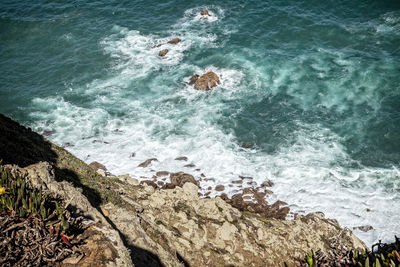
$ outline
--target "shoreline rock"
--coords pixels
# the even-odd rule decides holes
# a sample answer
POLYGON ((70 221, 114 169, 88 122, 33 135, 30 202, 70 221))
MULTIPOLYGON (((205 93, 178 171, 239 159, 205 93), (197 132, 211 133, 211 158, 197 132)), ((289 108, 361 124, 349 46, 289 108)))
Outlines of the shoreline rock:
POLYGON ((139 164, 138 167, 140 167, 144 168, 149 166, 153 161, 158 161, 157 158, 151 158, 149 159, 148 159, 145 161, 139 164))
MULTIPOLYGON (((277 202, 271 205, 263 202, 268 191, 262 191, 258 188, 244 188, 242 194, 236 195, 229 200, 226 196, 210 198, 199 198, 199 183, 192 175, 181 172, 169 174, 172 182, 162 190, 157 181, 144 182, 138 185, 129 175, 105 177, 96 173, 94 169, 64 149, 48 141, 41 136, 0 115, 0 128, 7 133, 0 136, 0 159, 16 170, 23 170, 30 178, 33 184, 50 191, 64 199, 72 206, 86 216, 90 216, 96 225, 84 231, 96 245, 79 261, 79 265, 88 266, 182 266, 182 261, 191 266, 218 266, 222 264, 240 266, 276 266, 286 263, 291 267, 312 250, 328 253, 338 239, 345 248, 364 250, 365 246, 350 230, 341 228, 335 221, 324 218, 317 214, 309 214, 305 216, 297 216, 292 220, 284 220, 278 217, 285 213, 283 202, 277 202), (246 198, 251 195, 251 201, 260 202, 258 207, 246 198), (10 153, 17 147, 18 154, 10 153)), ((157 159, 153 158, 144 162, 146 167, 157 159)))

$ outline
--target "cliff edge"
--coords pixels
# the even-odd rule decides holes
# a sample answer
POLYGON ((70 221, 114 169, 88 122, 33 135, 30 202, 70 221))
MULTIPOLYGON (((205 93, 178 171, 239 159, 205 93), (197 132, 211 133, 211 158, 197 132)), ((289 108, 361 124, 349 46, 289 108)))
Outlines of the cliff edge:
POLYGON ((76 248, 84 251, 81 257, 71 260, 58 262, 57 265, 102 266, 283 266, 298 266, 301 259, 312 250, 326 253, 336 248, 345 249, 366 249, 365 245, 349 230, 341 228, 336 222, 316 214, 298 216, 293 220, 288 220, 266 217, 259 213, 238 210, 219 197, 213 198, 199 198, 197 185, 189 182, 171 189, 161 189, 139 183, 136 179, 126 176, 117 176, 106 177, 96 173, 93 169, 64 149, 52 143, 33 131, 0 114, 0 159, 4 168, 15 174, 24 175, 34 187, 47 191, 63 199, 70 208, 80 212, 92 226, 86 229, 85 241, 76 248))

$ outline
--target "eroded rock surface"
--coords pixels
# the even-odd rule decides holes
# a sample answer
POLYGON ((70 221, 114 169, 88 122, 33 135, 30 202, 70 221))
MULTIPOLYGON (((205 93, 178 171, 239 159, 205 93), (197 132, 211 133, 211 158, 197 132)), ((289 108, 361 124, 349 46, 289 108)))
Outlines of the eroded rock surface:
POLYGON ((174 45, 179 43, 180 41, 181 43, 181 39, 179 38, 174 38, 167 42, 169 44, 173 44, 174 45))
POLYGON ((164 57, 169 51, 168 49, 164 49, 160 51, 159 54, 160 57, 164 57))
POLYGON ((217 74, 213 72, 207 72, 197 79, 195 83, 194 84, 194 88, 198 90, 212 90, 210 89, 220 84, 221 83, 217 74))
POLYGON ((155 158, 151 158, 149 159, 148 159, 145 161, 139 164, 138 167, 142 167, 144 168, 148 166, 154 161, 159 161, 155 158))
MULTIPOLYGON (((35 133, 0 115, 0 128, 3 132, 12 134, 0 135, 1 146, 7 150, 0 150, 1 158, 5 164, 18 164, 22 167, 8 165, 14 171, 26 174, 34 186, 53 192, 87 216, 93 224, 87 233, 87 240, 84 257, 68 259, 64 266, 134 266, 196 266, 282 266, 284 261, 291 267, 312 250, 327 253, 334 247, 340 246, 349 250, 355 248, 365 250, 365 245, 347 229, 343 229, 334 221, 317 214, 298 216, 293 220, 284 220, 266 211, 275 209, 284 213, 285 203, 279 202, 263 207, 264 195, 269 193, 267 184, 256 189, 244 188, 242 193, 230 199, 225 195, 221 197, 200 199, 198 195, 198 183, 193 176, 181 172, 170 174, 171 184, 163 189, 154 186, 154 181, 140 185, 138 181, 127 175, 105 177, 97 174, 93 169, 64 149, 49 142, 35 133), (19 153, 8 153, 15 150, 19 153)), ((248 177, 240 177, 244 183, 252 180, 248 177)), ((150 159, 142 165, 148 166, 154 159, 150 159)))
POLYGON ((163 247, 175 250, 192 266, 219 266, 223 265, 246 266, 276 266, 280 263, 294 264, 296 258, 303 258, 311 249, 325 251, 330 250, 330 243, 339 239, 349 248, 355 247, 364 248, 363 243, 356 238, 349 230, 340 228, 335 222, 324 218, 316 214, 312 214, 289 221, 263 217, 250 212, 244 213, 233 207, 220 198, 206 199, 200 199, 197 194, 198 188, 194 183, 186 183, 181 187, 164 190, 157 190, 146 199, 141 201, 144 209, 141 217, 147 226, 146 232, 158 240, 163 240, 163 247))
POLYGON ((203 10, 199 13, 203 16, 212 16, 210 15, 208 10, 205 9, 203 10))
POLYGON ((189 174, 183 172, 179 172, 177 173, 173 173, 170 175, 171 183, 172 185, 181 187, 186 183, 192 183, 198 186, 199 184, 199 182, 195 180, 193 176, 189 174))

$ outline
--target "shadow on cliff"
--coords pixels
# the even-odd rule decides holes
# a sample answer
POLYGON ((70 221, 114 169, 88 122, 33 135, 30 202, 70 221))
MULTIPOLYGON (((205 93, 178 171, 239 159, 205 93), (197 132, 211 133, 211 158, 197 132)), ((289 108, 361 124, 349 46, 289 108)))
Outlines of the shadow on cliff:
MULTIPOLYGON (((57 160, 59 156, 54 150, 51 143, 43 137, 30 129, 23 126, 0 113, 0 161, 3 164, 12 164, 24 167, 44 161, 48 162, 55 167, 56 180, 61 181, 66 181, 70 182, 76 187, 82 188, 84 194, 90 202, 92 206, 101 212, 100 205, 102 200, 99 192, 95 189, 82 184, 81 177, 73 170, 66 168, 60 168, 57 160)), ((109 223, 119 234, 125 245, 131 252, 131 258, 135 266, 164 266, 161 262, 158 256, 144 249, 135 246, 128 243, 124 235, 116 226, 112 221, 105 217, 109 223)), ((185 266, 189 265, 184 262, 185 266)))

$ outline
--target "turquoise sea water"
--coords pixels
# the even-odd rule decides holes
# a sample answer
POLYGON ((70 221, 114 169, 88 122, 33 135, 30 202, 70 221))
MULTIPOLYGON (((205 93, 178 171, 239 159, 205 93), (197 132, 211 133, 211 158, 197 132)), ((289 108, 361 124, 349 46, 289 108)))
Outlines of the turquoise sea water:
POLYGON ((392 1, 159 1, 29 1, 4 1, 0 2, 0 112, 40 132, 51 131, 49 138, 88 162, 95 160, 104 163, 113 174, 130 173, 133 177, 150 176, 157 170, 175 171, 182 170, 200 178, 201 174, 216 180, 202 181, 202 188, 223 184, 230 195, 239 191, 238 187, 228 185, 240 176, 251 176, 257 185, 270 178, 275 184, 269 201, 280 199, 288 202, 293 212, 321 211, 350 229, 363 225, 372 225, 375 229, 366 233, 354 230, 368 245, 378 240, 391 240, 400 228, 400 1, 392 1), (210 69, 220 76, 222 85, 209 92, 198 92, 186 84, 193 73, 202 74, 210 69), (175 37, 183 39, 177 46, 165 45, 170 51, 165 58, 159 58, 157 45, 175 37), (152 156, 159 159, 148 168, 136 168, 139 163, 152 156), (196 168, 182 167, 187 163, 173 160, 179 156, 187 156, 196 168), (198 14, 205 7, 213 16, 205 20, 198 14))

